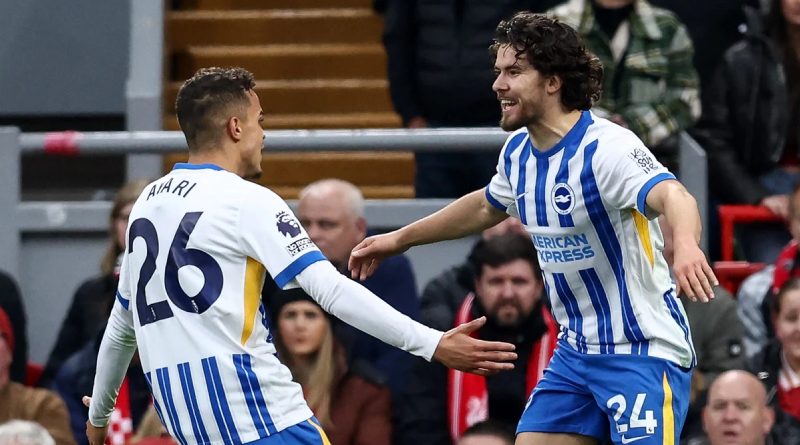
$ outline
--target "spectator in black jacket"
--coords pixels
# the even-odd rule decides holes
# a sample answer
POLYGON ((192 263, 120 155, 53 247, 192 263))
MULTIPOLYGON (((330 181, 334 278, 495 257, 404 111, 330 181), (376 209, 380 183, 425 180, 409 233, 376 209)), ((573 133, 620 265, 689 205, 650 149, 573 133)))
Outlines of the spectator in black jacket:
MULTIPOLYGON (((715 78, 704 96, 703 114, 693 133, 697 140, 708 151, 710 187, 713 195, 724 203, 763 205, 785 219, 789 211, 789 194, 800 177, 800 3, 796 0, 772 0, 770 12, 763 16, 753 9, 747 8, 747 32, 744 39, 730 48, 725 54, 715 78)), ((743 233, 740 240, 747 260, 772 263, 780 249, 789 239, 789 235, 781 226, 776 231, 758 227, 758 235, 743 233)))
MULTIPOLYGON (((384 41, 388 57, 388 71, 392 101, 405 126, 409 128, 442 127, 497 127, 500 116, 500 107, 492 88, 494 77, 491 67, 488 49, 498 22, 520 10, 542 12, 564 0, 387 0, 384 41)), ((440 197, 458 197, 486 185, 493 175, 498 153, 494 151, 447 153, 416 153, 416 193, 419 198, 440 197)))
POLYGON ((126 245, 125 236, 129 215, 134 202, 147 184, 143 179, 127 183, 116 193, 109 220, 109 233, 108 246, 101 263, 101 274, 82 283, 77 290, 63 322, 39 383, 45 386, 49 384, 65 360, 95 338, 98 331, 105 325, 114 302, 118 280, 118 260, 126 245))
POLYGON ((11 321, 12 326, 15 339, 15 344, 10 371, 10 379, 16 382, 24 384, 26 381, 26 367, 28 360, 28 349, 26 327, 26 317, 23 302, 18 288, 12 277, 3 272, 0 272, 0 309, 4 310, 11 321))

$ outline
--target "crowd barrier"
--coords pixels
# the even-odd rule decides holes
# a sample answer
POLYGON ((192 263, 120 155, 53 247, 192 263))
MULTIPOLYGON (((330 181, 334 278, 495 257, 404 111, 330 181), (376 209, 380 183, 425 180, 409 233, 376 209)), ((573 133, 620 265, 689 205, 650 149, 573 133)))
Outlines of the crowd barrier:
MULTIPOLYGON (((111 203, 104 201, 23 202, 20 198, 20 159, 24 153, 43 153, 54 156, 74 156, 115 153, 131 156, 161 154, 185 149, 185 140, 180 132, 161 132, 21 133, 16 127, 2 127, 0 133, 0 219, 0 269, 7 271, 19 281, 28 310, 31 339, 31 356, 34 361, 45 359, 72 294, 79 283, 95 273, 105 242, 111 203)), ((286 130, 266 131, 265 149, 269 151, 373 151, 378 150, 417 151, 498 150, 507 135, 498 129, 430 129, 416 130, 394 129, 366 129, 362 130, 286 130)), ((450 200, 368 200, 365 209, 368 225, 374 229, 392 229, 413 221, 443 207, 450 200)), ((463 260, 473 240, 458 240, 412 249, 409 254, 420 287, 442 270, 463 260)), ((683 182, 697 199, 704 218, 706 211, 706 161, 704 151, 685 134, 681 139, 679 159, 683 182)))

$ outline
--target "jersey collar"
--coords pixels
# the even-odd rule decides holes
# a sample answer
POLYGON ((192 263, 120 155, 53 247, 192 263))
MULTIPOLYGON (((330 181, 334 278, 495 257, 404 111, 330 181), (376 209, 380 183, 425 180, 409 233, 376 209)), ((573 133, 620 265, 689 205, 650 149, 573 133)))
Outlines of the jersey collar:
POLYGON ((543 152, 536 148, 529 139, 531 150, 534 156, 538 158, 547 158, 557 153, 565 148, 565 147, 580 144, 589 126, 594 122, 588 109, 581 112, 581 116, 574 126, 570 130, 552 149, 543 152))
POLYGON ((173 170, 193 170, 208 169, 221 171, 225 169, 217 165, 209 163, 200 164, 182 163, 176 163, 173 168, 173 170))

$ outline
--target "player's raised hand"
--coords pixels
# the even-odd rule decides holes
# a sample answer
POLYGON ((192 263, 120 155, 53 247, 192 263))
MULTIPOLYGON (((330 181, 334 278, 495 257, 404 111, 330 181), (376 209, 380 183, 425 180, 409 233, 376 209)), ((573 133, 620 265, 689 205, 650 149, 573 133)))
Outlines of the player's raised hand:
POLYGON ((407 249, 407 247, 401 246, 398 240, 397 231, 369 237, 365 239, 353 248, 348 263, 348 267, 351 273, 351 277, 354 279, 364 280, 373 274, 377 267, 384 258, 401 253, 407 249))
POLYGON ((495 374, 501 371, 510 370, 514 368, 512 361, 516 359, 515 346, 509 343, 484 341, 471 337, 470 334, 483 326, 487 321, 485 316, 460 325, 450 330, 444 334, 435 351, 433 357, 447 367, 484 376, 495 374))
POLYGON ((677 294, 685 293, 690 300, 695 301, 708 302, 714 298, 713 287, 718 285, 718 281, 704 254, 697 244, 690 242, 679 245, 676 241, 675 248, 673 270, 677 286, 677 294))
MULTIPOLYGON (((105 441, 107 434, 107 426, 101 427, 97 427, 91 424, 91 422, 87 420, 86 425, 86 434, 88 439, 89 445, 103 445, 105 441)), ((85 395, 82 399, 83 404, 88 408, 91 403, 91 397, 85 395)))

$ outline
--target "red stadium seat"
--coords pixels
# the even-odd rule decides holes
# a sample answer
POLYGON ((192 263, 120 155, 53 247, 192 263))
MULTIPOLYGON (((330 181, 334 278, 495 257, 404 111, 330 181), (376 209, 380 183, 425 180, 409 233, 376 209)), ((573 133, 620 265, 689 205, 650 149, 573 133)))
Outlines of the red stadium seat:
POLYGON ((713 268, 721 286, 725 287, 731 294, 735 296, 739 286, 748 276, 766 267, 765 263, 751 263, 744 261, 719 261, 714 263, 713 268))
POLYGON ((765 222, 782 223, 784 220, 779 216, 774 214, 767 208, 763 206, 739 205, 722 205, 718 207, 720 221, 721 243, 721 254, 723 262, 731 262, 734 258, 733 251, 734 229, 735 224, 761 222, 765 222))

